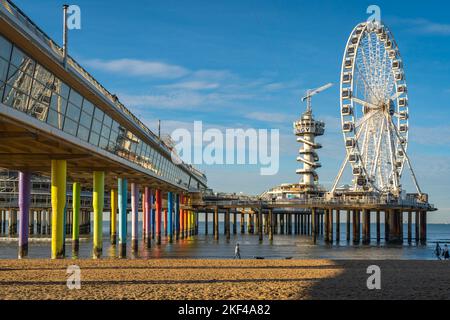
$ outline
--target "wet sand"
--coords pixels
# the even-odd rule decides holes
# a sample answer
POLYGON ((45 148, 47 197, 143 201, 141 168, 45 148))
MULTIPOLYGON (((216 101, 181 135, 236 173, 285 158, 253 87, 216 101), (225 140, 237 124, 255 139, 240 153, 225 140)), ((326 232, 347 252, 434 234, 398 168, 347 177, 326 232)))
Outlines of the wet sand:
POLYGON ((450 299, 450 261, 412 261, 408 260, 382 261, 353 260, 349 261, 333 260, 220 260, 186 259, 119 260, 115 259, 93 260, 66 260, 57 261, 45 260, 0 260, 0 299, 179 299, 265 299, 269 300, 288 299, 450 299), (81 269, 81 290, 71 290, 67 288, 67 266, 77 264, 81 269), (366 284, 369 274, 366 273, 367 267, 375 264, 381 268, 381 290, 368 290, 366 284))

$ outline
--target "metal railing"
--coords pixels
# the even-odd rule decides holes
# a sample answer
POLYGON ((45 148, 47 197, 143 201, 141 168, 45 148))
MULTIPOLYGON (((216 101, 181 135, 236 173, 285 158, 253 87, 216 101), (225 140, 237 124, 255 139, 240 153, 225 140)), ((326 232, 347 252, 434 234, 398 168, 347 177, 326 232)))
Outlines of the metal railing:
POLYGON ((337 207, 356 206, 374 207, 387 206, 411 207, 430 210, 434 210, 434 206, 431 204, 418 201, 415 199, 394 199, 390 200, 384 198, 368 197, 363 199, 333 199, 329 200, 325 199, 313 199, 273 201, 255 199, 217 200, 205 200, 199 205, 214 206, 212 205, 229 206, 234 206, 263 207, 267 205, 275 205, 280 206, 284 205, 289 206, 296 206, 294 205, 312 207, 324 207, 333 206, 337 207))

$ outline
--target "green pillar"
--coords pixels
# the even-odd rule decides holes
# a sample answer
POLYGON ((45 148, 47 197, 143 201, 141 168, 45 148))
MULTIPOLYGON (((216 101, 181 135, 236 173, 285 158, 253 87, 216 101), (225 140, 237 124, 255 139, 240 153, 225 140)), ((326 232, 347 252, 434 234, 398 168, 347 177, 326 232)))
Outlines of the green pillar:
POLYGON ((72 193, 72 212, 73 216, 72 223, 72 236, 73 248, 72 246, 74 253, 79 251, 79 220, 81 201, 80 195, 81 189, 80 183, 75 182, 74 184, 73 182, 72 193))
POLYGON ((95 171, 93 175, 93 198, 94 220, 93 245, 93 258, 100 258, 102 254, 102 228, 104 201, 104 184, 105 172, 95 171))

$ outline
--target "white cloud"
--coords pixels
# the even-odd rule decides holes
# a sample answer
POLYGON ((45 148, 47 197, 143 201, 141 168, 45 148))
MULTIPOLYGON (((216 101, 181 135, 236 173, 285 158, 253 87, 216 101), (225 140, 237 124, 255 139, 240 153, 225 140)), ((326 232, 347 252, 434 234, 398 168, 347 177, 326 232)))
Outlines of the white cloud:
POLYGON ((253 120, 264 121, 270 123, 285 123, 289 125, 290 125, 293 119, 292 120, 292 115, 285 114, 281 113, 259 112, 250 112, 245 115, 246 118, 253 120))
POLYGON ((186 81, 182 82, 165 85, 160 85, 159 88, 172 89, 176 89, 195 90, 206 90, 217 89, 220 85, 217 83, 208 82, 204 81, 186 81))
POLYGON ((140 76, 146 76, 158 78, 173 79, 182 77, 188 74, 189 70, 183 67, 156 61, 151 61, 123 58, 125 59, 108 60, 94 59, 83 61, 88 66, 100 70, 112 73, 120 73, 121 75, 140 76))
POLYGON ((416 33, 423 34, 435 35, 446 36, 450 36, 450 24, 440 23, 434 22, 421 18, 411 19, 397 18, 393 20, 404 25, 408 25, 408 28, 412 31, 416 33))
POLYGON ((410 140, 417 144, 435 146, 450 146, 450 126, 439 126, 431 127, 415 126, 411 128, 410 136, 410 140))
POLYGON ((145 95, 138 95, 120 94, 121 101, 126 105, 133 107, 144 107, 178 109, 183 110, 197 108, 207 109, 216 106, 222 106, 229 103, 243 100, 247 100, 253 97, 251 94, 246 94, 222 92, 200 93, 196 91, 188 90, 176 90, 172 91, 145 95))

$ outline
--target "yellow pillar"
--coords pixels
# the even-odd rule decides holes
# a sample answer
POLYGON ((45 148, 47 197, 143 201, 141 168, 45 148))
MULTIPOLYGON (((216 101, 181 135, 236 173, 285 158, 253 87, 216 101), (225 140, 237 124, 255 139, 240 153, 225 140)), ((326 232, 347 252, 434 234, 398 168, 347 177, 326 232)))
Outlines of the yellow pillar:
POLYGON ((66 200, 66 184, 67 164, 66 160, 51 160, 51 191, 52 213, 52 232, 51 255, 52 259, 59 259, 64 258, 64 249, 63 245, 65 228, 64 223, 64 219, 66 200))
POLYGON ((111 195, 110 200, 111 204, 110 225, 110 236, 111 244, 115 245, 116 243, 116 226, 117 206, 117 191, 114 187, 111 190, 111 195))
POLYGON ((100 258, 102 253, 102 220, 104 205, 104 179, 105 175, 104 172, 95 171, 93 175, 93 198, 94 220, 93 245, 93 258, 100 258))

